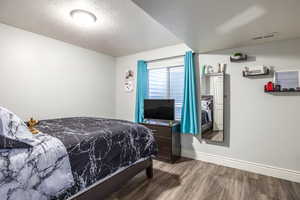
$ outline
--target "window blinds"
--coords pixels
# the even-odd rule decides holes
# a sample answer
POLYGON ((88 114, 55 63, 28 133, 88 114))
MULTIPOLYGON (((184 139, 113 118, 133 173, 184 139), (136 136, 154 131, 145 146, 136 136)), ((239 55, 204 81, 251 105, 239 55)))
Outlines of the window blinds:
POLYGON ((184 67, 182 66, 177 66, 179 67, 175 67, 157 68, 149 69, 149 98, 152 99, 175 99, 175 118, 176 120, 180 120, 181 116, 181 111, 183 102, 184 82, 184 67))

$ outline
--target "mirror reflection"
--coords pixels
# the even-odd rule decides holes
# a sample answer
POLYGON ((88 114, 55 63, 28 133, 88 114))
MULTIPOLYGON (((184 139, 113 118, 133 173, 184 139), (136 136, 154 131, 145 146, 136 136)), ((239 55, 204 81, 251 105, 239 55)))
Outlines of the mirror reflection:
POLYGON ((202 139, 208 140, 216 142, 223 142, 224 138, 224 98, 224 72, 218 73, 211 73, 203 73, 201 77, 201 84, 200 88, 201 94, 201 125, 202 139))

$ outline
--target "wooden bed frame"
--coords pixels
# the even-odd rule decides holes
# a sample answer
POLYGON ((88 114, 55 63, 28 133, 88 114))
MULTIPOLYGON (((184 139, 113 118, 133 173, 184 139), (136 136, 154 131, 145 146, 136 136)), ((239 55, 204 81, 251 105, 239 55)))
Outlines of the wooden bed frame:
POLYGON ((135 164, 131 166, 117 174, 94 186, 83 193, 70 199, 71 200, 103 200, 107 197, 109 197, 112 193, 117 191, 122 185, 139 173, 144 170, 146 170, 146 174, 148 178, 152 178, 153 176, 153 163, 152 158, 150 158, 146 160, 135 164))

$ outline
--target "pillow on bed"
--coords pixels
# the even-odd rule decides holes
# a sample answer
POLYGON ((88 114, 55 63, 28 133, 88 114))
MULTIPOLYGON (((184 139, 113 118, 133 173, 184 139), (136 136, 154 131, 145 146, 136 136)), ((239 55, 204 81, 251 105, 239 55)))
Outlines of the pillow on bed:
POLYGON ((25 142, 23 142, 30 138, 33 136, 32 135, 25 123, 16 115, 10 111, 2 107, 0 107, 0 149, 15 148, 27 148, 32 146, 30 145, 25 142))
POLYGON ((208 110, 209 108, 209 102, 204 100, 202 100, 201 103, 201 108, 204 110, 208 110))

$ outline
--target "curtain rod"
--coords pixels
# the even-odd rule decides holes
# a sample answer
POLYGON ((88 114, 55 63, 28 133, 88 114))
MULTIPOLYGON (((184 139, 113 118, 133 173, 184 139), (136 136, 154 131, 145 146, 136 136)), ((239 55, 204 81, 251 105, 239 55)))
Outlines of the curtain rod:
POLYGON ((147 63, 159 61, 164 60, 170 59, 177 58, 185 56, 186 55, 175 55, 177 56, 173 56, 161 58, 149 60, 146 61, 147 63))
MULTIPOLYGON (((154 62, 158 61, 171 59, 176 58, 183 57, 186 55, 184 54, 180 55, 179 55, 167 57, 155 59, 150 60, 146 60, 145 62, 150 63, 150 62, 154 62)), ((192 53, 195 54, 195 52, 192 53)))

